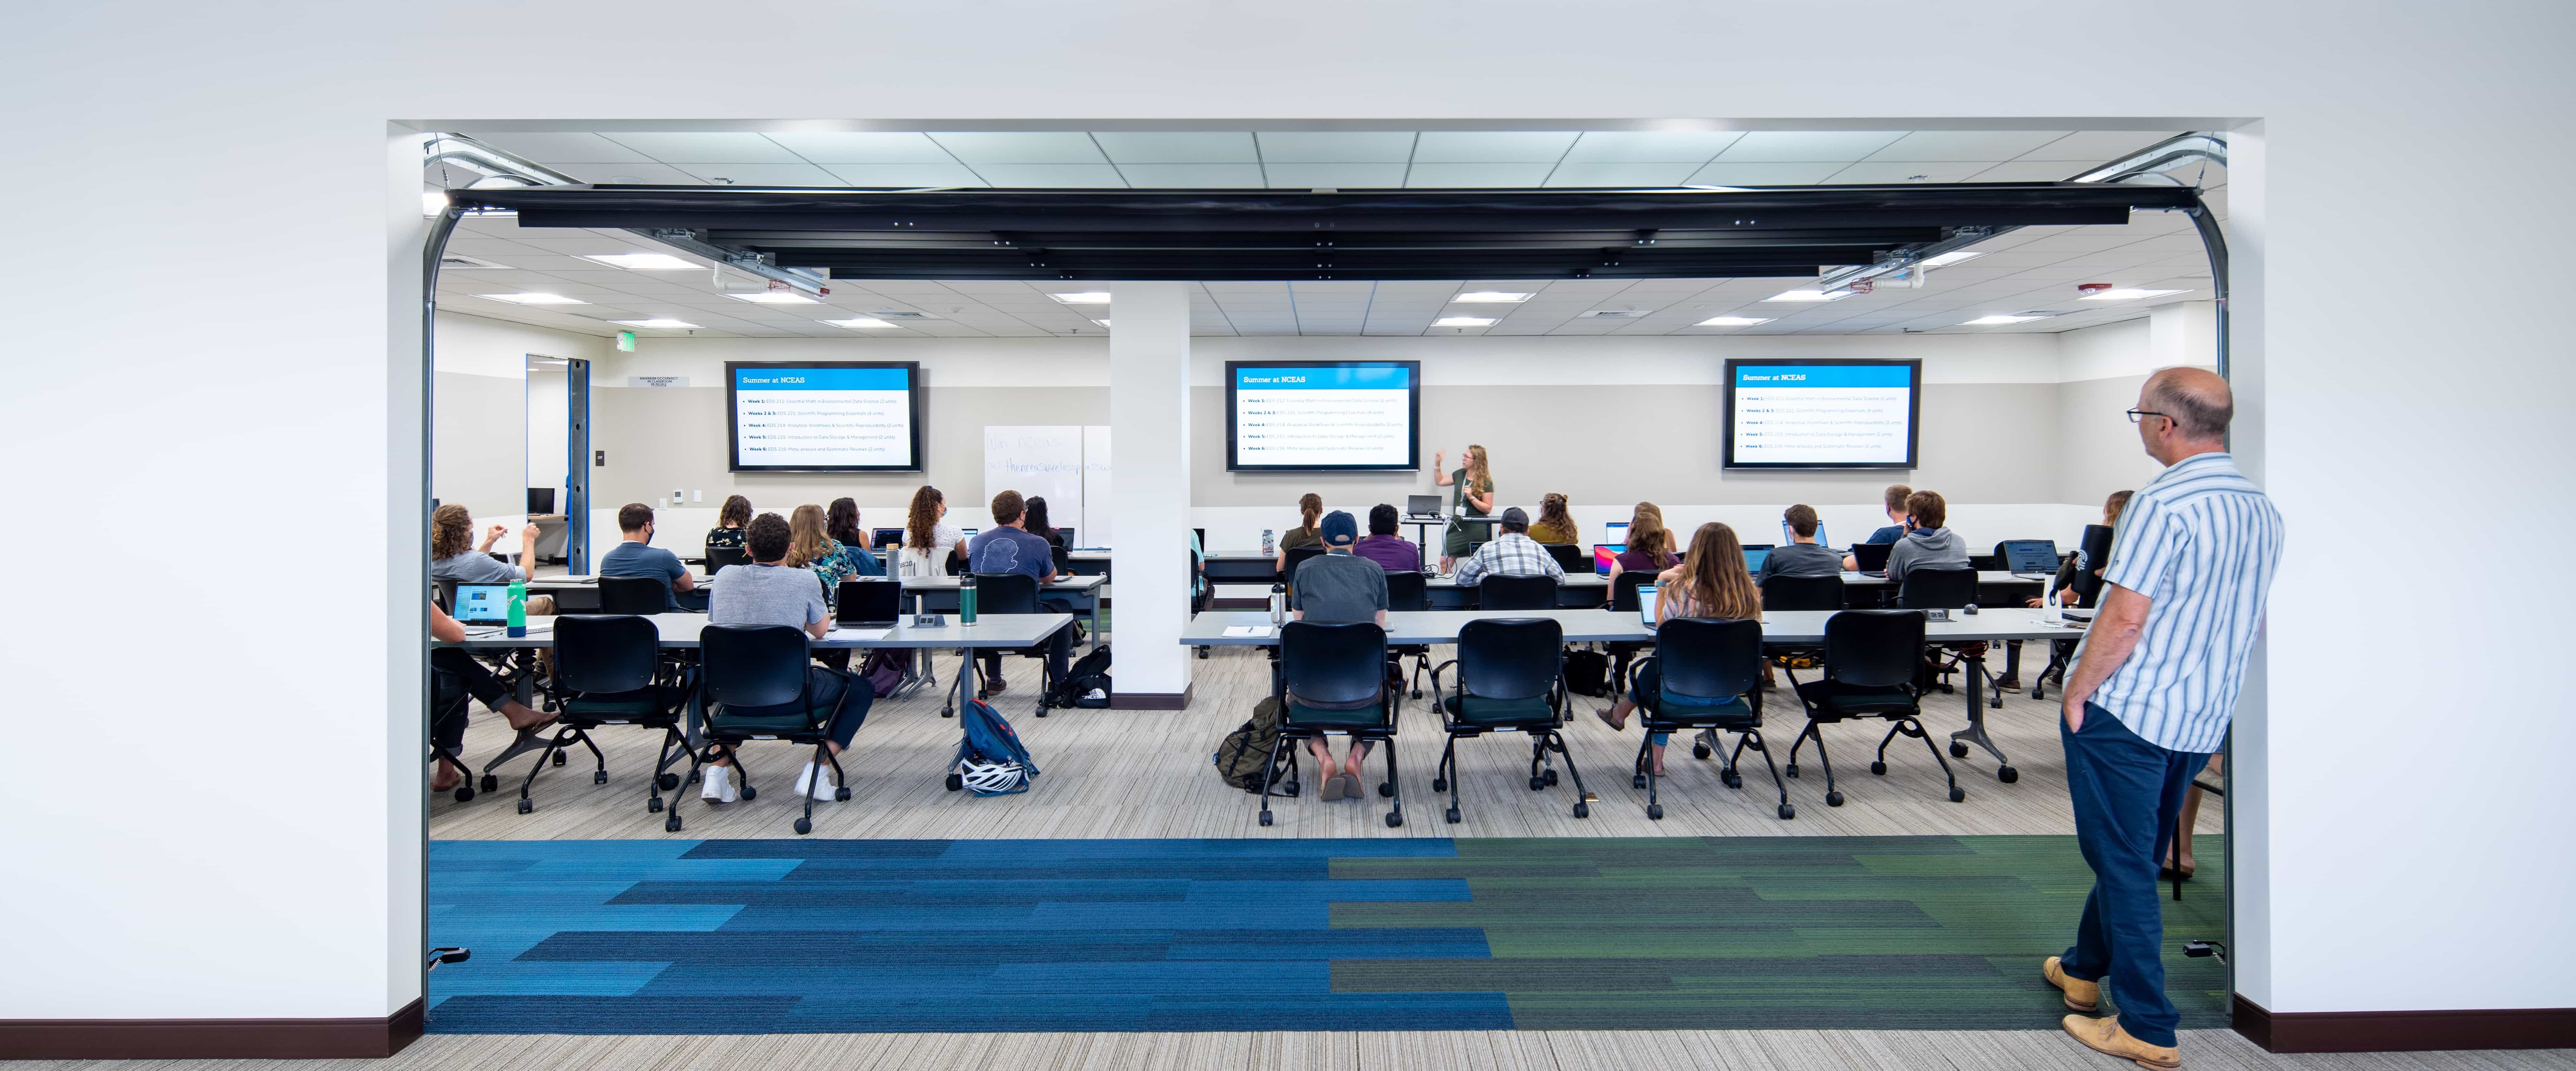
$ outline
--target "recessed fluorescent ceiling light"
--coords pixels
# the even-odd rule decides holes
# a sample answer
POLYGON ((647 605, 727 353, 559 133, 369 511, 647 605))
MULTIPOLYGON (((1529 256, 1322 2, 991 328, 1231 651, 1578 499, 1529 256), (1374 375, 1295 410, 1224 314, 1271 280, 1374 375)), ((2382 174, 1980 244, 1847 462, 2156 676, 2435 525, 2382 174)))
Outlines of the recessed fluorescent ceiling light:
POLYGON ((1496 319, 1462 316, 1440 318, 1434 321, 1433 326, 1458 328, 1490 326, 1495 323, 1496 319))
POLYGON ((625 254, 582 255, 582 259, 589 260, 628 270, 649 271, 698 270, 701 266, 673 256, 656 253, 629 253, 625 254))
POLYGON ((1770 318, 1752 318, 1736 316, 1720 316, 1699 322, 1697 326, 1725 327, 1748 326, 1770 322, 1770 318))
POLYGON ((2111 289, 2083 296, 2078 300, 2105 301, 2119 301, 2141 299, 2185 292, 2178 289, 2111 289))
POLYGON ((622 325, 643 328, 668 329, 697 329, 699 325, 675 319, 645 319, 643 320, 618 320, 610 322, 622 325))
POLYGON ((476 296, 487 299, 522 305, 555 305, 588 304, 587 302, 551 293, 529 292, 509 294, 481 294, 476 296))
POLYGON ((1486 291, 1461 293, 1451 300, 1457 303, 1518 303, 1528 301, 1533 295, 1528 293, 1486 291))
POLYGON ((1111 327, 1111 320, 1107 319, 1094 319, 1093 322, 1103 327, 1111 327))
POLYGON ((1070 304, 1110 304, 1113 296, 1107 292, 1078 292, 1076 293, 1052 293, 1047 296, 1061 303, 1070 304))
POLYGON ((1983 255, 1983 251, 1972 251, 1961 250, 1946 253, 1922 260, 1921 264, 1928 267, 1944 267, 1983 255))
POLYGON ((2047 318, 2043 316, 2029 315, 1991 315, 1965 322, 1963 326, 1980 326, 2013 324, 2047 318))
POLYGON ((1847 289, 1824 291, 1812 289, 1788 290, 1763 300, 1771 302, 1821 302, 1839 300, 1853 293, 1847 289))
POLYGON ((815 299, 793 291, 765 291, 750 293, 729 293, 724 296, 753 303, 773 304, 821 303, 815 299))
POLYGON ((841 327, 855 329, 878 328, 889 328, 897 326, 884 320, 871 317, 855 317, 846 319, 818 321, 828 324, 841 327))

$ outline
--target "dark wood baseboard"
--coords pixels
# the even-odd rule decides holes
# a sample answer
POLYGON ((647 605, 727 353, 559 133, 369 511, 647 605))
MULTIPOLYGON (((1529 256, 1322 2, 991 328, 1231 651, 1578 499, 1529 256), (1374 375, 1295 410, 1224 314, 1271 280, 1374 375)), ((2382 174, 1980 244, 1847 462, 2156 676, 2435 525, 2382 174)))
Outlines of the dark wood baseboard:
POLYGON ((1139 693, 1123 691, 1112 692, 1111 709, 1147 710, 1177 710, 1186 709, 1194 689, 1193 684, 1180 693, 1139 693))
POLYGON ((0 1020, 0 1059, 280 1059, 385 1058, 399 1052, 424 1033, 425 1003, 417 998, 395 1014, 379 1018, 240 1019, 166 1019, 0 1020))
POLYGON ((2308 1053, 2563 1048, 2576 1047, 2576 1008, 2366 1012, 2273 1013, 2239 994, 2233 997, 2232 1028, 2269 1052, 2308 1053))

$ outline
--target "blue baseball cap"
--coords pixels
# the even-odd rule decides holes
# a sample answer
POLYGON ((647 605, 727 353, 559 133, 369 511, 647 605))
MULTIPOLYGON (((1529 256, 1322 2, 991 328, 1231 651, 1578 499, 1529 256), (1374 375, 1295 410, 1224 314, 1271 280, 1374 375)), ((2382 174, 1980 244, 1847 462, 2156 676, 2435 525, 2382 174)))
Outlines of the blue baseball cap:
POLYGON ((1325 515, 1321 520, 1319 527, 1321 541, 1328 546, 1347 546, 1355 543, 1358 536, 1357 522, 1349 512, 1336 510, 1325 515))

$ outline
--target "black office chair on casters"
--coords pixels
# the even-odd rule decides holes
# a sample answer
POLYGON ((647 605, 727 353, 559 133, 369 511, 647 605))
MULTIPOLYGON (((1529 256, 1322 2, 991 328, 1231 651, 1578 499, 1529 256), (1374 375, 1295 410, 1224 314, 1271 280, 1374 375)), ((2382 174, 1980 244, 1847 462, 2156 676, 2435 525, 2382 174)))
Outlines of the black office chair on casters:
POLYGON ((1924 740, 1949 782, 1948 799, 1963 802, 1966 793, 1921 724, 1918 691, 1926 621, 1921 610, 1845 610, 1826 620, 1824 677, 1794 689, 1806 711, 1807 724, 1794 743, 1785 772, 1792 778, 1800 776, 1797 756, 1805 741, 1814 738, 1827 779, 1826 803, 1830 806, 1842 805, 1819 726, 1860 719, 1880 719, 1893 723, 1870 768, 1874 775, 1884 775, 1886 746, 1899 734, 1924 740))
MULTIPOLYGON (((1389 612, 1415 612, 1428 610, 1427 578, 1418 570, 1403 570, 1386 573, 1389 612)), ((1408 697, 1418 699, 1422 697, 1421 678, 1431 668, 1428 659, 1430 644, 1393 646, 1396 670, 1402 671, 1402 659, 1413 658, 1415 662, 1409 674, 1408 697)))
MULTIPOLYGON (((1639 587, 1654 583, 1657 577, 1655 571, 1629 570, 1620 573, 1611 579, 1608 608, 1616 614, 1636 615, 1640 609, 1639 587)), ((1635 658, 1653 647, 1653 641, 1614 641, 1605 646, 1614 660, 1609 680, 1614 700, 1622 683, 1629 678, 1635 658)))
POLYGON ((1284 559, 1279 568, 1279 582, 1293 585, 1293 579, 1298 566, 1310 559, 1322 556, 1326 551, 1322 546, 1303 546, 1287 549, 1284 553, 1284 559))
MULTIPOLYGON (((1978 596, 1978 571, 1961 568, 1916 568, 1907 571, 1899 586, 1897 607, 1907 609, 1926 610, 1939 609, 1958 610, 1975 603, 1978 596)), ((1928 657, 1925 666, 1928 679, 1945 694, 1954 690, 1947 680, 1950 673, 1964 668, 1984 674, 1982 658, 1987 646, 1981 642, 1947 648, 1955 653, 1945 663, 1936 656, 1928 657)), ((1989 705, 2001 707, 2001 689, 1992 689, 1989 705)))
MULTIPOLYGON (((1048 612, 1039 601, 1039 586, 1035 578, 1023 573, 978 574, 976 578, 978 614, 1036 614, 1048 612)), ((1051 707, 1051 694, 1057 682, 1049 654, 1055 639, 1051 633, 1048 638, 1024 648, 999 651, 1000 654, 1039 659, 1042 667, 1041 685, 1038 689, 1035 716, 1044 718, 1051 707)), ((979 680, 978 699, 988 698, 979 680)))
MULTIPOLYGON (((811 664, 806 632, 790 626, 733 627, 709 625, 701 631, 702 693, 707 712, 702 732, 711 760, 713 749, 720 746, 733 756, 733 767, 741 778, 740 797, 747 801, 757 798, 740 745, 753 740, 778 740, 813 748, 816 767, 830 765, 838 785, 836 800, 850 799, 847 779, 829 745, 831 727, 860 682, 846 673, 811 664), (843 678, 837 696, 817 695, 812 683, 816 674, 837 674, 843 678)), ((809 792, 793 829, 800 835, 811 832, 812 799, 809 792)), ((677 814, 665 821, 667 829, 678 829, 677 814)))
POLYGON ((1559 607, 1558 597, 1559 581, 1554 577, 1544 575, 1530 576, 1486 575, 1478 584, 1478 609, 1511 611, 1528 610, 1553 610, 1559 607))
POLYGON ((453 791, 453 798, 459 803, 472 801, 476 794, 476 787, 468 765, 455 748, 442 743, 443 739, 461 740, 464 732, 471 696, 460 676, 433 664, 431 668, 430 737, 430 760, 445 760, 464 775, 453 791))
MULTIPOLYGON (((648 814, 664 811, 661 793, 679 788, 681 776, 668 772, 673 763, 688 759, 695 775, 695 759, 682 730, 691 684, 690 669, 666 664, 660 657, 658 631, 651 620, 638 616, 577 615, 557 618, 554 631, 556 668, 550 688, 560 711, 544 752, 522 781, 518 812, 532 813, 531 790, 535 777, 578 741, 595 756, 594 784, 608 783, 604 757, 590 733, 606 725, 630 725, 663 731, 663 737, 648 785, 648 814)), ((665 820, 666 831, 677 832, 682 824, 675 810, 665 820)))
POLYGON ((1565 756, 1577 797, 1571 812, 1578 820, 1590 816, 1584 789, 1561 734, 1568 704, 1562 664, 1562 624, 1550 618, 1475 619, 1462 625, 1457 643, 1458 657, 1432 670, 1433 689, 1448 737, 1432 788, 1451 793, 1445 820, 1453 824, 1461 821, 1454 747, 1459 739, 1501 732, 1522 732, 1531 738, 1528 787, 1538 792, 1559 782, 1550 757, 1565 756), (1458 667, 1455 693, 1444 695, 1440 677, 1452 666, 1458 667))
POLYGON ((1764 654, 1761 622, 1754 620, 1677 617, 1658 626, 1656 657, 1640 664, 1628 688, 1637 698, 1645 738, 1640 743, 1632 784, 1648 792, 1647 816, 1655 821, 1664 818, 1650 755, 1655 733, 1697 732, 1691 749, 1695 758, 1706 760, 1714 754, 1719 732, 1735 733, 1737 741, 1720 772, 1720 780, 1730 788, 1742 787, 1738 761, 1746 747, 1764 755, 1779 794, 1777 813, 1784 820, 1796 817, 1777 767, 1762 735, 1761 667, 1764 654))
MULTIPOLYGON (((1824 576, 1774 576, 1761 585, 1762 604, 1765 611, 1840 611, 1846 607, 1846 595, 1840 575, 1824 576)), ((1786 673, 1793 687, 1798 683, 1794 673, 1795 668, 1812 667, 1821 661, 1821 648, 1812 646, 1769 648, 1767 656, 1786 673)))
MULTIPOLYGON (((1378 794, 1393 801, 1384 823, 1391 828, 1403 825, 1395 749, 1398 698, 1386 679, 1387 645, 1384 630, 1369 622, 1328 624, 1293 620, 1282 627, 1279 670, 1276 679, 1279 727, 1267 769, 1278 770, 1283 751, 1289 760, 1284 785, 1295 795, 1298 762, 1293 742, 1340 734, 1382 745, 1386 759, 1386 779, 1378 784, 1378 794)), ((1271 826, 1271 780, 1262 784, 1260 825, 1271 826)))
POLYGON ((654 577, 616 576, 601 576, 597 581, 600 604, 599 613, 603 615, 655 615, 669 611, 669 583, 654 577))
POLYGON ((724 547, 709 545, 704 548, 705 570, 709 577, 713 577, 722 569, 730 566, 751 564, 752 560, 748 551, 741 547, 724 547))

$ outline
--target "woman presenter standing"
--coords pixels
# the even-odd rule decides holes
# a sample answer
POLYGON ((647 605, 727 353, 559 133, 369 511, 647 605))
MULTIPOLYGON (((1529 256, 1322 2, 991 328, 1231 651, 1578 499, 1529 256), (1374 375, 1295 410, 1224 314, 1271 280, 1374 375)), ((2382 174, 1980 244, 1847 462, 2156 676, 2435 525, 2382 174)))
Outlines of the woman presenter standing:
POLYGON ((1453 487, 1449 511, 1451 516, 1442 551, 1441 573, 1453 573, 1456 559, 1468 555, 1470 543, 1489 532, 1489 524, 1473 523, 1491 515, 1493 507, 1493 488, 1486 449, 1480 445, 1471 444, 1462 453, 1462 468, 1453 472, 1446 470, 1445 451, 1435 452, 1435 486, 1453 487))

